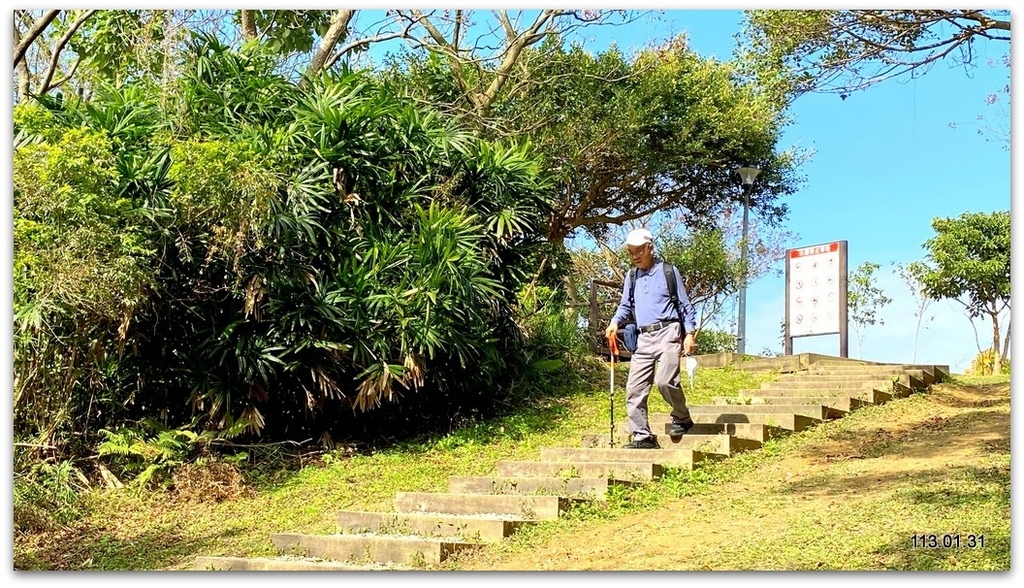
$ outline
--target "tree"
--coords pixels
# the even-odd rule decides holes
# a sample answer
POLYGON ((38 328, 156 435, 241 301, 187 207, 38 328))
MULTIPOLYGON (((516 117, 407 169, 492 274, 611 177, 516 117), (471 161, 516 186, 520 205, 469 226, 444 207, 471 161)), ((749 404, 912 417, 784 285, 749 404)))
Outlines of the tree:
POLYGON ((955 59, 966 67, 977 60, 973 46, 981 40, 1010 41, 1009 11, 969 10, 751 10, 746 12, 747 25, 744 32, 747 43, 744 55, 751 65, 751 72, 779 94, 793 98, 807 92, 833 92, 845 98, 850 93, 895 77, 921 75, 940 60, 955 59))
MULTIPOLYGON (((793 172, 798 156, 775 150, 784 119, 779 108, 754 88, 735 83, 735 70, 728 64, 701 58, 680 38, 627 58, 616 47, 594 56, 577 46, 565 48, 553 37, 546 44, 523 54, 518 82, 492 104, 490 128, 500 135, 529 136, 546 157, 548 166, 557 180, 561 199, 549 223, 547 241, 559 249, 567 237, 581 230, 600 240, 610 228, 666 211, 680 214, 689 226, 709 226, 713 218, 742 198, 732 170, 742 162, 756 162, 764 170, 758 186, 751 195, 752 206, 767 219, 780 220, 788 209, 777 200, 795 190, 793 172)), ((410 91, 433 103, 442 104, 461 95, 448 64, 428 57, 414 59, 392 73, 397 77, 408 72, 410 91)))
POLYGON ((920 276, 926 293, 932 300, 951 299, 961 303, 973 325, 974 318, 986 315, 992 320, 992 350, 995 355, 994 372, 999 373, 1009 351, 1011 329, 1008 320, 1001 353, 999 316, 1010 309, 1011 275, 1011 220, 1009 210, 989 213, 964 213, 955 218, 936 218, 931 222, 936 235, 924 243, 927 252, 925 269, 920 276))
POLYGON ((874 274, 880 268, 879 264, 871 262, 864 262, 849 275, 848 284, 848 315, 856 334, 858 345, 858 353, 862 358, 862 346, 864 330, 867 326, 876 324, 883 325, 885 320, 877 316, 878 310, 890 303, 891 299, 884 295, 883 290, 874 285, 874 274))
MULTIPOLYGON (((922 329, 928 327, 923 325, 926 310, 931 300, 926 294, 923 276, 927 269, 921 262, 913 262, 907 265, 896 264, 897 273, 910 292, 915 302, 915 309, 914 314, 916 321, 912 363, 916 361, 916 357, 919 335, 922 329)), ((934 319, 934 315, 928 317, 928 323, 934 319)))

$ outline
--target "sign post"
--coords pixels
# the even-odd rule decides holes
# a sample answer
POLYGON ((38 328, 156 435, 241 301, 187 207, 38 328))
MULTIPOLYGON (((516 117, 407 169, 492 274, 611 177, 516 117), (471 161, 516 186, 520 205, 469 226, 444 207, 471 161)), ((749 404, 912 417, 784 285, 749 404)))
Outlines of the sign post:
POLYGON ((840 357, 848 358, 848 306, 847 241, 843 240, 786 250, 786 300, 784 330, 784 353, 790 356, 793 352, 793 338, 798 337, 838 333, 840 338, 840 357))

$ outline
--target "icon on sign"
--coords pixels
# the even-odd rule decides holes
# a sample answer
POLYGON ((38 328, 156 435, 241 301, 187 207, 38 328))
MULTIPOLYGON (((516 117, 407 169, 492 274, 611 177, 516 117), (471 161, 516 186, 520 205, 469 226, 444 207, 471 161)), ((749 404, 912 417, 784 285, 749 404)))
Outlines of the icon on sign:
POLYGON ((796 279, 795 286, 798 290, 799 289, 803 287, 803 281, 798 279, 797 281, 796 279))
POLYGON ((801 270, 802 266, 801 262, 796 262, 794 268, 795 266, 795 270, 797 271, 801 270))
POLYGON ((835 292, 829 292, 828 294, 828 298, 829 302, 831 302, 835 300, 835 292))
POLYGON ((819 284, 818 278, 814 277, 812 281, 812 285, 813 287, 817 287, 819 284))
POLYGON ((795 323, 797 324, 801 324, 803 320, 803 315, 799 314, 795 316, 795 323))
POLYGON ((797 296, 795 300, 797 306, 802 306, 803 302, 803 301, 802 297, 798 296, 797 296))
POLYGON ((812 264, 812 268, 815 269, 817 269, 819 264, 818 265, 818 261, 814 261, 812 264))
POLYGON ((812 297, 812 306, 817 306, 819 301, 817 295, 816 295, 812 297))
POLYGON ((818 322, 818 318, 819 318, 817 313, 812 313, 811 318, 811 322, 814 323, 818 322))

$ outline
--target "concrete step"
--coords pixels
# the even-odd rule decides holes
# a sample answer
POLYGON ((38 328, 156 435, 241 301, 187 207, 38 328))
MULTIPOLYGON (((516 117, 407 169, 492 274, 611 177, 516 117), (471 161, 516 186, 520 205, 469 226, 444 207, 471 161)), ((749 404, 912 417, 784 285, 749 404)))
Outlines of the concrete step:
MULTIPOLYGON (((824 405, 773 404, 742 405, 697 405, 689 407, 691 416, 696 420, 695 415, 712 415, 735 414, 741 415, 764 414, 789 414, 802 415, 821 420, 827 420, 843 416, 844 412, 824 405)), ((725 422, 712 419, 712 422, 725 422)), ((709 422, 706 418, 700 422, 709 422)))
POLYGON ((822 373, 804 372, 797 374, 788 374, 780 376, 776 382, 797 382, 804 381, 827 382, 853 382, 869 380, 887 380, 895 376, 909 375, 921 380, 926 373, 922 370, 907 370, 888 369, 868 372, 861 371, 845 373, 822 373))
POLYGON ((457 515, 437 513, 423 514, 411 513, 346 511, 337 511, 336 518, 338 529, 343 533, 371 533, 389 535, 414 535, 430 537, 458 537, 465 540, 490 542, 499 541, 511 535, 523 525, 531 522, 498 515, 457 515))
POLYGON ((881 404, 887 402, 893 398, 893 393, 870 388, 859 389, 850 389, 843 391, 811 391, 800 388, 792 389, 775 389, 771 390, 751 389, 740 390, 738 397, 715 397, 715 399, 721 398, 732 399, 732 403, 741 404, 765 404, 767 399, 783 399, 789 397, 809 397, 832 398, 840 396, 847 396, 859 399, 871 404, 881 404))
POLYGON ((394 503, 396 512, 409 513, 479 514, 489 515, 508 516, 515 520, 533 521, 538 520, 555 519, 571 506, 572 500, 553 496, 532 496, 444 493, 410 492, 397 492, 394 503))
MULTIPOLYGON (((689 432, 681 437, 672 437, 666 434, 655 436, 662 450, 683 449, 693 449, 703 453, 714 454, 729 456, 737 452, 761 448, 762 442, 751 439, 739 438, 724 434, 693 434, 689 432)), ((581 446, 585 448, 607 448, 609 443, 609 434, 583 434, 581 446)), ((615 435, 616 448, 630 442, 633 438, 627 433, 615 435)))
POLYGON ((843 375, 854 373, 866 374, 881 373, 888 373, 892 371, 922 370, 926 386, 949 377, 949 365, 910 364, 875 364, 860 366, 821 364, 812 364, 804 373, 811 375, 820 374, 843 375))
MULTIPOLYGON (((687 434, 724 434, 743 439, 747 439, 763 443, 772 439, 781 437, 790 432, 782 428, 765 424, 743 423, 695 423, 693 428, 689 430, 687 434)), ((669 424, 665 423, 664 428, 657 433, 667 434, 669 424)), ((654 430, 654 424, 651 429, 654 430)))
POLYGON ((811 390, 832 390, 837 391, 855 389, 872 388, 886 391, 896 388, 903 388, 912 389, 925 387, 923 381, 910 375, 904 374, 898 376, 874 378, 855 379, 821 380, 809 377, 802 379, 792 379, 762 383, 759 389, 764 390, 801 388, 811 390))
MULTIPOLYGON (((660 446, 660 450, 667 450, 691 448, 699 452, 728 457, 738 452, 762 448, 762 442, 751 439, 739 438, 724 434, 714 435, 692 435, 688 433, 681 437, 671 437, 666 433, 654 435, 660 446)), ((582 439, 582 448, 608 448, 609 434, 583 434, 582 439)), ((619 448, 633 440, 629 432, 618 432, 614 437, 615 447, 619 448)))
POLYGON ((545 461, 577 462, 594 461, 629 461, 652 462, 668 467, 687 469, 692 469, 694 464, 702 461, 724 457, 720 454, 708 454, 689 449, 664 448, 658 449, 584 448, 547 447, 541 449, 541 459, 545 461))
POLYGON ((862 399, 849 396, 832 396, 828 397, 814 396, 804 396, 766 397, 751 397, 752 404, 736 404, 736 397, 713 397, 712 401, 717 405, 728 406, 751 406, 755 405, 753 401, 760 401, 756 404, 773 405, 783 404, 790 405, 823 405, 847 413, 867 405, 872 404, 862 399))
POLYGON ((784 413, 739 413, 726 410, 719 412, 713 412, 691 415, 695 423, 736 424, 764 424, 794 432, 800 432, 819 423, 823 420, 802 414, 784 413))
POLYGON ((601 478, 526 477, 484 476, 451 476, 449 480, 449 492, 454 493, 480 494, 541 495, 556 496, 584 500, 606 500, 609 487, 614 484, 627 484, 626 482, 609 480, 607 477, 601 478))
POLYGON ((500 476, 576 477, 591 478, 604 477, 617 480, 642 482, 660 478, 663 472, 662 466, 656 463, 628 462, 591 462, 569 463, 537 461, 509 461, 497 461, 496 468, 496 473, 500 476))
MULTIPOLYGON (((772 439, 778 438, 791 432, 785 429, 765 424, 741 423, 695 423, 686 435, 729 435, 737 438, 754 440, 763 443, 772 439)), ((668 435, 671 419, 670 415, 666 413, 650 413, 648 418, 650 427, 653 433, 659 437, 668 435)), ((596 447, 607 447, 609 440, 608 433, 598 434, 596 447)), ((630 434, 628 423, 623 422, 616 427, 616 434, 630 434)))
POLYGON ((400 569, 413 569, 406 566, 388 565, 373 563, 359 565, 326 560, 293 557, 253 558, 200 556, 195 559, 194 569, 202 571, 380 571, 400 569))
POLYGON ((285 554, 319 558, 342 562, 358 563, 369 562, 387 563, 392 562, 415 566, 423 564, 439 564, 458 551, 479 546, 481 542, 468 542, 458 538, 432 538, 400 535, 352 534, 314 535, 295 533, 276 533, 271 535, 271 542, 285 554))

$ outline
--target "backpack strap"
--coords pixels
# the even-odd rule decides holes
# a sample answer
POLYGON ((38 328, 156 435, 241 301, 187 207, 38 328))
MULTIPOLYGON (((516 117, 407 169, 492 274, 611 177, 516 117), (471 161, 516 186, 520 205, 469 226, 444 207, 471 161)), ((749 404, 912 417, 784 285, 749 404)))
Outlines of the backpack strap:
POLYGON ((635 284, 637 276, 637 267, 632 267, 629 273, 630 283, 629 298, 630 310, 633 314, 633 320, 635 323, 635 302, 634 300, 635 284))
POLYGON ((674 266, 668 262, 662 261, 667 287, 672 305, 675 309, 680 322, 681 328, 683 324, 683 319, 681 314, 677 288, 677 282, 675 278, 676 271, 674 266))

